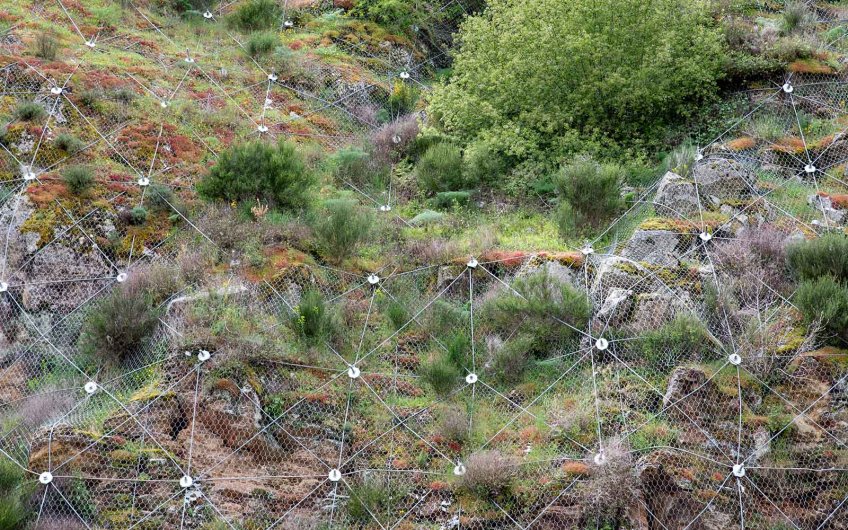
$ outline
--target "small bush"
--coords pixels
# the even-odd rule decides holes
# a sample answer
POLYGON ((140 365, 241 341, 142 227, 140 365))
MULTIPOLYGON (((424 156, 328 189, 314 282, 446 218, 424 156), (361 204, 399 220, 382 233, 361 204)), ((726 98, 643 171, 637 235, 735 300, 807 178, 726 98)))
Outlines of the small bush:
POLYGON ((71 155, 75 154, 81 151, 86 144, 74 136, 68 133, 61 133, 54 139, 55 146, 60 149, 71 155))
POLYGON ((146 196, 146 202, 152 209, 160 211, 171 211, 171 205, 175 205, 175 200, 173 192, 168 186, 158 183, 154 183, 149 186, 146 196))
POLYGON ((370 232, 372 224, 372 214, 353 200, 333 200, 327 202, 324 207, 325 213, 317 224, 315 231, 319 245, 325 257, 336 262, 340 262, 352 255, 370 232))
POLYGON ((467 206, 471 199, 471 194, 466 191, 449 191, 437 193, 433 199, 434 206, 444 209, 467 206))
POLYGON ((616 215, 621 208, 623 203, 620 194, 620 189, 624 174, 620 166, 608 164, 600 164, 588 158, 582 158, 562 168, 556 180, 556 187, 561 200, 565 206, 559 210, 558 223, 563 236, 569 234, 576 228, 586 226, 596 228, 616 215))
POLYGON ((271 145, 258 141, 232 146, 221 154, 217 163, 198 186, 199 193, 209 199, 221 199, 229 201, 253 202, 257 199, 283 209, 300 209, 306 207, 313 180, 306 167, 302 157, 291 144, 281 140, 277 145, 271 145))
POLYGON ((830 233, 814 239, 790 245, 787 249, 787 263, 797 278, 801 280, 809 280, 827 276, 831 276, 839 282, 848 282, 848 237, 834 233, 830 233))
POLYGON ((385 314, 388 319, 392 329, 392 331, 396 331, 400 329, 409 322, 410 316, 404 304, 401 303, 395 300, 390 300, 385 309, 385 314))
POLYGON ((512 384, 518 383, 522 378, 531 360, 535 339, 533 335, 526 333, 518 333, 512 337, 504 344, 494 352, 494 357, 492 365, 492 371, 498 378, 507 383, 512 384))
POLYGON ((469 183, 464 179, 462 168, 462 156, 460 148, 450 143, 443 142, 432 146, 423 154, 416 169, 418 183, 422 189, 431 194, 447 191, 457 191, 469 188, 469 183))
POLYGON ((59 49, 59 43, 55 34, 50 31, 42 31, 36 36, 34 53, 38 57, 50 61, 55 60, 59 49))
POLYGON ((384 125, 374 132, 371 137, 375 158, 383 163, 398 162, 410 149, 418 135, 419 131, 418 117, 412 115, 406 115, 384 125))
POLYGON ((308 342, 315 343, 322 339, 327 338, 330 332, 330 321, 328 313, 322 293, 316 289, 308 289, 302 295, 299 303, 296 309, 296 314, 294 318, 294 326, 300 336, 308 342))
POLYGON ((441 414, 437 432, 442 436, 448 440, 456 442, 462 442, 468 439, 470 426, 468 416, 463 412, 455 408, 446 408, 441 414))
POLYGON ((30 488, 25 487, 23 471, 13 462, 4 457, 0 462, 0 530, 18 530, 26 527, 26 522, 32 513, 26 505, 25 498, 30 488))
POLYGON ((398 489, 398 484, 394 483, 390 485, 379 479, 366 476, 361 483, 350 485, 350 497, 347 503, 347 513, 352 520, 364 525, 371 523, 393 505, 393 502, 407 494, 402 489, 398 489))
POLYGON ((120 286, 98 303, 88 315, 83 327, 81 338, 84 351, 112 363, 118 364, 128 359, 151 338, 157 326, 160 311, 153 306, 152 296, 140 288, 135 288, 131 282, 120 286))
POLYGON ((419 370, 419 375, 424 383, 428 384, 438 396, 447 396, 460 382, 462 377, 459 368, 445 355, 441 355, 430 361, 422 364, 419 370))
POLYGON ((694 315, 679 315, 670 322, 658 329, 646 332, 642 338, 642 355, 644 360, 654 369, 665 371, 679 364, 685 360, 696 361, 703 361, 709 351, 710 341, 708 332, 702 323, 694 315))
POLYGON ((33 102, 23 102, 16 106, 13 112, 14 117, 18 120, 23 121, 37 121, 43 119, 47 114, 45 109, 40 104, 33 102))
POLYGON ((258 56, 267 54, 274 50, 279 41, 277 35, 272 32, 262 32, 260 33, 256 33, 250 36, 246 44, 246 50, 249 55, 254 58, 258 56))
POLYGON ((848 338, 848 286, 844 283, 839 283, 832 277, 825 276, 820 278, 804 280, 799 287, 794 296, 794 303, 802 313, 809 324, 818 323, 831 334, 844 338, 848 338))
POLYGON ((786 35, 798 32, 803 32, 816 25, 817 20, 815 12, 811 9, 807 2, 802 0, 787 0, 780 21, 780 29, 782 34, 786 35))
POLYGON ((71 166, 64 171, 62 175, 63 180, 68 189, 73 193, 78 195, 88 190, 92 185, 94 181, 94 177, 90 168, 85 166, 71 166))
POLYGON ((128 220, 128 224, 135 225, 141 225, 145 223, 148 217, 148 210, 143 206, 139 205, 134 207, 129 211, 128 220))
POLYGON ((687 142, 680 145, 667 155, 664 162, 667 171, 671 171, 679 175, 687 178, 691 176, 694 170, 696 160, 697 148, 692 144, 687 142))
POLYGON ((466 472, 461 479, 461 486, 471 492, 484 497, 501 493, 508 488, 516 473, 516 467, 517 463, 514 458, 505 455, 497 450, 486 450, 472 453, 466 463, 466 472))
POLYGON ((398 117, 411 112, 414 108, 419 96, 419 91, 410 83, 406 83, 402 81, 395 81, 392 91, 388 99, 388 106, 392 117, 398 117))
POLYGON ((353 148, 348 148, 339 150, 332 158, 334 176, 339 183, 348 185, 352 184, 358 187, 384 187, 390 179, 391 168, 388 164, 381 163, 364 151, 353 148))
POLYGON ((255 31, 271 29, 277 25, 282 15, 280 7, 272 0, 251 0, 239 6, 237 10, 228 17, 228 23, 233 27, 242 31, 255 31))
POLYGON ((486 317, 491 320, 495 327, 507 334, 513 333, 518 326, 532 334, 530 353, 540 354, 546 351, 548 345, 572 338, 576 332, 573 328, 584 329, 590 314, 591 306, 586 296, 569 284, 551 277, 546 268, 543 270, 523 277, 515 281, 513 285, 515 291, 506 291, 495 298, 484 307, 486 317))

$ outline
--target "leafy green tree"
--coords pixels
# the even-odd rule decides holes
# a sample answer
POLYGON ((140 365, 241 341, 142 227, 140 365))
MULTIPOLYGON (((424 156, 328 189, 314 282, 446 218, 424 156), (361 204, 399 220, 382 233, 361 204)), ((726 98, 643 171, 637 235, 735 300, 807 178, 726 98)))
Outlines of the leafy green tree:
POLYGON ((550 165, 575 153, 588 151, 610 156, 629 150, 648 150, 659 146, 670 124, 693 113, 700 102, 714 97, 723 65, 723 35, 711 18, 705 0, 491 0, 485 13, 468 18, 460 31, 461 48, 456 57, 452 79, 434 91, 430 108, 440 127, 466 145, 483 145, 507 157, 514 164, 532 158, 544 159, 550 165))

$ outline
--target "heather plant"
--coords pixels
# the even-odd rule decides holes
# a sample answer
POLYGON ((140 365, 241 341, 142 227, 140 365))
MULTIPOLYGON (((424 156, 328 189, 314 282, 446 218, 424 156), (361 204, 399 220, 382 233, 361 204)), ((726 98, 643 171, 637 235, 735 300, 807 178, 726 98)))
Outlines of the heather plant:
POLYGON ((152 337, 157 327, 161 309, 154 306, 152 296, 143 289, 137 288, 130 284, 120 286, 101 299, 87 316, 80 338, 82 350, 108 363, 118 365, 133 357, 152 337))
POLYGON ((799 280, 809 280, 831 275, 836 282, 848 282, 848 237, 835 233, 829 233, 814 239, 793 244, 787 248, 787 262, 789 267, 799 280))
POLYGON ((251 35, 248 39, 245 46, 249 56, 255 58, 259 56, 265 55, 273 51, 277 45, 279 40, 276 34, 272 32, 260 32, 251 35))
POLYGON ((848 284, 836 281, 831 275, 817 278, 804 280, 797 289, 793 301, 803 315, 808 324, 821 326, 831 337, 840 337, 848 340, 848 284))
POLYGON ((466 470, 460 481, 462 487, 470 492, 485 498, 502 493, 508 489, 516 474, 516 467, 517 463, 515 459, 504 454, 498 450, 483 450, 471 454, 467 459, 466 470))

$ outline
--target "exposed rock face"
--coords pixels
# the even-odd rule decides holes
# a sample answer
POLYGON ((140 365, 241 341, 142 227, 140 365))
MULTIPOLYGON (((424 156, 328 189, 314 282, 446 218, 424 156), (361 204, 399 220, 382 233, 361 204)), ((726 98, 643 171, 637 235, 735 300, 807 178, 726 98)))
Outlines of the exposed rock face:
POLYGON ((657 213, 664 216, 678 218, 685 218, 697 213, 699 209, 699 202, 694 183, 675 173, 669 171, 663 177, 658 186, 654 202, 657 213))
POLYGON ((694 238, 688 235, 662 230, 639 230, 634 233, 621 252, 621 256, 637 261, 646 262, 655 265, 670 267, 677 266, 679 262, 679 257, 687 252, 692 246, 694 238))
POLYGON ((755 184, 755 179, 752 173, 742 164, 734 160, 719 158, 710 158, 699 163, 694 170, 693 180, 696 185, 702 201, 708 201, 714 204, 719 204, 726 200, 749 196, 755 184))
POLYGON ((839 204, 834 201, 832 197, 826 195, 814 194, 808 197, 808 203, 821 213, 823 218, 820 222, 842 225, 848 223, 848 210, 841 208, 839 204))
POLYGON ((633 306, 633 301, 634 291, 629 289, 613 288, 609 292, 606 298, 599 309, 595 313, 593 324, 593 328, 597 333, 607 327, 617 328, 623 325, 629 317, 633 306))
POLYGON ((663 290, 663 291, 637 295, 634 301, 633 316, 626 327, 636 333, 643 333, 661 327, 680 315, 694 312, 694 304, 686 291, 679 290, 675 291, 663 290))

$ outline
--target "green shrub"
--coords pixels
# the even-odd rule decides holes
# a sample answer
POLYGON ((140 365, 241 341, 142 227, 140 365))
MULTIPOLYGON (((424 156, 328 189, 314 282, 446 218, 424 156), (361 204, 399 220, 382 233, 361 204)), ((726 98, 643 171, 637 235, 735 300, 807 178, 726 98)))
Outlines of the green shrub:
POLYGON ((95 355, 108 362, 121 363, 130 357, 151 338, 157 326, 160 312, 153 304, 152 296, 143 289, 135 287, 131 282, 120 286, 97 303, 85 320, 81 335, 83 351, 95 355))
POLYGON ((559 197, 565 206, 559 210, 558 223, 563 235, 569 234, 576 227, 584 227, 597 228, 610 219, 616 216, 623 204, 620 191, 624 173, 620 166, 609 164, 600 164, 588 158, 581 158, 563 167, 556 179, 556 186, 559 197))
POLYGON ((445 396, 451 393, 461 381, 461 373, 459 369, 447 355, 440 355, 433 359, 422 364, 419 369, 419 375, 422 381, 430 386, 438 396, 445 396))
POLYGON ((701 361, 706 360, 712 344, 709 333, 699 319, 692 315, 682 314, 677 316, 670 322, 655 330, 647 331, 641 338, 641 349, 642 357, 651 368, 664 372, 685 361, 701 361))
POLYGON ((26 523, 32 514, 30 508, 26 506, 26 497, 31 489, 25 484, 23 470, 7 458, 5 457, 0 460, 0 530, 20 530, 26 527, 26 523))
POLYGON ((66 169, 62 175, 64 183, 71 192, 75 194, 80 194, 88 190, 94 182, 94 177, 90 168, 86 166, 71 166, 66 169))
POLYGON ((555 279, 548 273, 547 268, 518 279, 513 284, 513 290, 504 291, 484 306, 484 314, 496 328, 508 335, 514 333, 518 326, 532 338, 528 345, 528 353, 537 356, 546 353, 548 346, 574 337, 578 330, 584 329, 590 315, 591 306, 585 294, 580 292, 569 284, 555 279))
MULTIPOLYGON (((419 91, 412 84, 397 80, 393 85, 393 89, 388 98, 388 109, 393 119, 413 111, 419 98, 419 91)), ((381 121, 389 121, 387 118, 381 121)))
POLYGON ((217 163, 198 185, 198 193, 209 199, 221 199, 229 201, 253 202, 257 199, 283 209, 302 209, 307 205, 313 180, 304 163, 303 159, 291 144, 281 140, 277 145, 271 145, 258 141, 233 146, 220 154, 217 163))
POLYGON ((664 162, 665 169, 687 178, 691 177, 694 171, 696 161, 697 149, 694 145, 688 142, 685 142, 678 146, 665 157, 664 162))
POLYGON ((349 491, 350 495, 346 507, 349 518, 365 526, 369 526, 387 510, 392 508, 395 502, 406 495, 404 488, 394 481, 391 486, 378 478, 365 477, 362 482, 352 484, 349 491))
POLYGON ((836 281, 833 277, 826 276, 814 279, 808 279, 802 282, 794 296, 794 303, 802 313, 808 323, 820 323, 826 331, 843 339, 848 338, 848 285, 836 281))
POLYGON ((376 162, 370 154, 355 148, 344 148, 335 153, 331 160, 334 176, 339 183, 360 187, 373 187, 382 188, 389 183, 391 167, 387 165, 376 162))
POLYGON ((393 331, 396 331, 400 329, 409 322, 410 316, 404 304, 401 303, 395 300, 390 300, 385 309, 385 314, 388 319, 393 331))
POLYGON ((129 211, 129 215, 128 219, 130 224, 135 225, 141 225, 145 223, 148 217, 148 210, 143 206, 139 205, 134 207, 129 211))
POLYGON ((468 205, 471 199, 471 194, 466 191, 449 191, 437 193, 433 199, 433 204, 439 208, 446 209, 468 205))
POLYGON ((13 116, 18 120, 23 121, 37 121, 43 119, 47 114, 45 109, 40 104, 33 102, 22 102, 16 106, 13 112, 13 116))
POLYGON ((242 31, 255 31, 271 29, 277 26, 282 15, 280 7, 272 0, 250 0, 239 6, 228 18, 228 23, 233 27, 242 31))
POLYGON ((173 204, 176 208, 176 202, 172 189, 165 185, 158 183, 151 183, 145 198, 146 202, 152 209, 160 211, 170 211, 173 204))
POLYGON ((86 144, 71 134, 67 133, 60 133, 54 140, 56 147, 71 155, 75 154, 81 151, 86 144))
POLYGON ((363 208, 354 200, 328 200, 323 208, 325 212, 315 227, 315 231, 319 246, 324 256, 336 262, 340 262, 351 256, 370 233, 373 219, 370 211, 363 208))
POLYGON ((787 262, 794 275, 801 280, 809 280, 827 276, 831 276, 840 283, 848 282, 848 237, 840 234, 830 233, 814 239, 793 244, 787 248, 787 262))
POLYGON ((419 161, 416 169, 417 179, 421 188, 427 192, 433 194, 446 191, 457 191, 469 188, 469 183, 463 177, 462 156, 460 148, 450 143, 443 142, 432 146, 423 154, 419 161))
POLYGON ((328 337, 330 330, 330 321, 328 313, 322 293, 318 289, 310 288, 303 292, 299 303, 296 309, 296 313, 293 324, 299 335, 308 342, 315 342, 328 337))
POLYGON ((436 123, 466 146, 481 143, 495 147, 515 164, 534 159, 549 161, 567 159, 580 152, 593 151, 605 156, 619 156, 629 150, 655 150, 663 146, 670 126, 698 111, 703 102, 715 98, 724 63, 724 35, 712 19, 708 3, 685 0, 576 0, 556 9, 549 0, 491 0, 483 13, 466 19, 457 38, 462 44, 456 57, 450 82, 436 88, 431 98, 430 113, 436 123))
POLYGON ((55 60, 58 52, 59 43, 55 34, 51 31, 43 31, 38 33, 35 40, 35 48, 34 52, 37 57, 50 61, 55 60))
POLYGON ((802 32, 816 25, 817 19, 816 14, 806 1, 798 0, 787 0, 784 6, 784 10, 781 16, 780 23, 780 29, 782 34, 786 35, 798 32, 802 32))
POLYGON ((501 348, 495 352, 492 367, 493 374, 505 382, 511 384, 516 384, 521 380, 532 358, 532 353, 535 340, 534 334, 524 333, 520 332, 513 336, 503 344, 501 348))
POLYGON ((274 50, 279 41, 277 34, 272 32, 262 32, 260 33, 255 33, 248 38, 246 45, 246 50, 249 56, 254 57, 267 54, 274 50))

